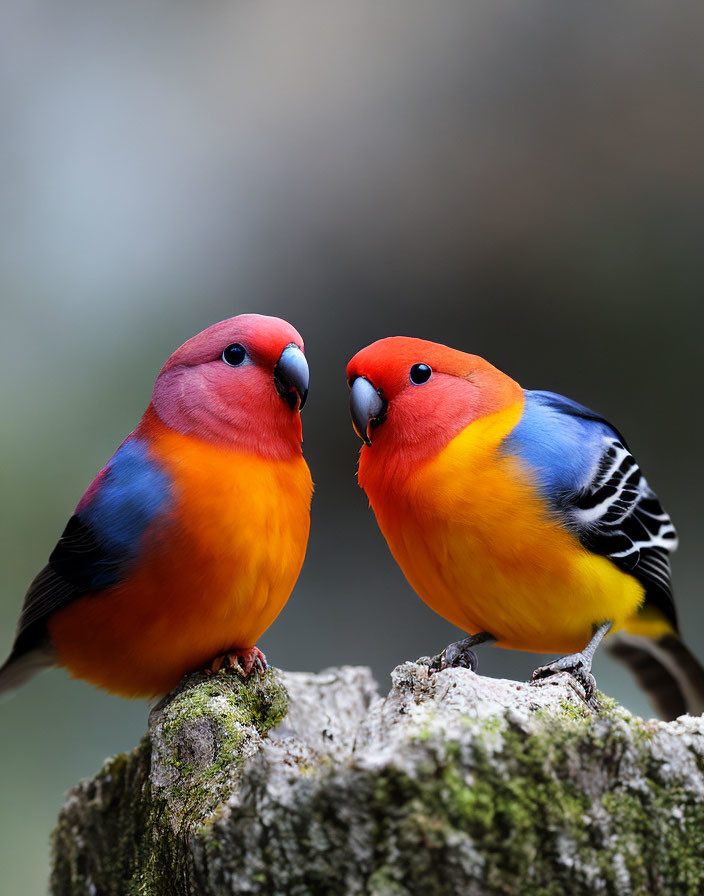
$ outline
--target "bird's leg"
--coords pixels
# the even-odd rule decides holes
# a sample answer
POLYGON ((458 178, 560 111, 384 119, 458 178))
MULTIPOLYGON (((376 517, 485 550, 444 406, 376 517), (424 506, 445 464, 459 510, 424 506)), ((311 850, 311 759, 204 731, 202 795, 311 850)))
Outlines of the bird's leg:
POLYGON ((439 654, 430 660, 429 667, 429 672, 437 672, 449 667, 459 667, 466 668, 476 672, 478 667, 478 659, 472 648, 486 642, 496 641, 496 637, 486 632, 480 632, 450 644, 439 654))
POLYGON ((266 657, 258 647, 254 646, 249 648, 236 648, 215 657, 207 666, 205 671, 209 674, 215 674, 223 668, 233 670, 243 678, 247 678, 255 668, 258 672, 263 672, 267 667, 266 657))
POLYGON ((613 622, 607 622, 599 626, 595 626, 593 635, 588 644, 581 652, 566 656, 538 668, 533 673, 532 678, 533 682, 543 679, 560 672, 567 672, 581 684, 584 689, 587 702, 591 701, 596 687, 596 681, 591 671, 592 661, 596 650, 601 641, 611 628, 613 622))

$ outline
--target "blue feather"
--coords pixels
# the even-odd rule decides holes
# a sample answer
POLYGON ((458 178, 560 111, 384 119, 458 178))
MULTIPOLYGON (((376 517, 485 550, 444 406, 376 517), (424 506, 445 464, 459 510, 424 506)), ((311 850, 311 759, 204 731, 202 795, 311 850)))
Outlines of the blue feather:
POLYGON ((125 569, 137 561, 142 536, 155 518, 169 508, 171 494, 171 484, 167 474, 150 455, 147 444, 138 438, 131 438, 120 447, 109 463, 95 493, 87 504, 76 512, 76 517, 81 529, 87 529, 94 540, 95 549, 88 551, 71 551, 71 543, 67 544, 68 552, 63 552, 64 574, 88 589, 104 588, 118 581, 125 569), (71 557, 70 569, 66 569, 66 561, 71 557))
POLYGON ((45 636, 44 623, 49 616, 85 594, 102 590, 118 583, 138 561, 142 539, 149 526, 161 515, 167 513, 172 503, 171 481, 167 474, 150 454, 147 443, 133 436, 124 443, 94 481, 71 518, 50 557, 49 562, 34 580, 25 598, 13 652, 20 654, 34 648, 45 636))
POLYGON ((116 453, 109 464, 105 475, 92 501, 77 515, 91 526, 101 542, 121 551, 132 552, 136 547, 140 538, 155 516, 162 510, 170 495, 170 485, 168 476, 149 455, 147 444, 135 438, 124 443, 116 453))
POLYGON ((619 431, 598 414, 567 398, 550 392, 526 391, 524 409, 520 422, 503 442, 502 449, 506 454, 520 458, 529 469, 549 505, 563 524, 573 532, 587 549, 610 559, 616 565, 639 580, 646 590, 646 604, 657 608, 676 628, 677 622, 671 591, 669 555, 678 545, 674 526, 642 474, 619 431))
POLYGON ((572 400, 551 392, 526 390, 524 410, 520 421, 504 441, 502 448, 506 454, 517 456, 532 469, 542 490, 553 503, 559 503, 565 494, 578 492, 598 464, 603 451, 604 436, 620 438, 618 431, 601 416, 572 400))

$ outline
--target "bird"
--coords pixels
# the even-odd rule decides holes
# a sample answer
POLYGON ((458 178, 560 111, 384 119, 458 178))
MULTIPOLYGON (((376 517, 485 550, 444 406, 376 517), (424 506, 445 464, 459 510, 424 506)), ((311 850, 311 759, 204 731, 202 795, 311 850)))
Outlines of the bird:
POLYGON ((186 673, 204 668, 213 673, 225 667, 246 676, 267 663, 256 642, 284 607, 299 576, 307 546, 313 483, 302 453, 301 411, 309 391, 309 371, 300 334, 285 320, 256 314, 243 314, 214 324, 181 345, 167 360, 156 379, 149 404, 138 424, 87 488, 49 558, 27 590, 10 654, 0 671, 0 695, 12 692, 39 671, 55 664, 109 692, 126 697, 154 697, 168 693, 186 673))
POLYGON ((347 368, 352 424, 362 442, 357 475, 391 552, 412 588, 436 612, 468 634, 432 659, 431 673, 453 665, 476 669, 475 646, 488 641, 505 648, 564 655, 534 671, 532 680, 539 682, 566 671, 582 685, 587 701, 595 704, 592 658, 604 635, 614 655, 629 667, 659 713, 666 718, 704 711, 704 670, 680 636, 672 593, 670 555, 677 545, 677 533, 619 431, 598 413, 554 392, 527 390, 481 357, 421 339, 394 336, 375 341, 354 355, 347 368))

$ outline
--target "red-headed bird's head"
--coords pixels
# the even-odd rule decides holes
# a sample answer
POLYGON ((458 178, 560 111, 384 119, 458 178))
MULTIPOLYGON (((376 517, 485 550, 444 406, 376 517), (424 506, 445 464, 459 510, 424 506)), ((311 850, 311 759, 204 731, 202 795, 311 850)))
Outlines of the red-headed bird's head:
POLYGON ((433 342, 407 337, 389 337, 369 345, 354 356, 347 367, 352 419, 355 430, 364 443, 361 458, 370 460, 375 453, 380 461, 389 462, 392 456, 402 459, 422 460, 435 454, 470 423, 507 407, 522 399, 522 389, 515 381, 478 356, 467 354, 433 342))
POLYGON ((177 432, 196 436, 210 442, 224 444, 273 457, 286 457, 299 454, 302 435, 300 411, 306 400, 309 383, 309 371, 300 334, 287 322, 278 318, 252 314, 245 314, 215 324, 187 341, 174 352, 164 365, 156 381, 152 396, 152 406, 161 421, 177 432))

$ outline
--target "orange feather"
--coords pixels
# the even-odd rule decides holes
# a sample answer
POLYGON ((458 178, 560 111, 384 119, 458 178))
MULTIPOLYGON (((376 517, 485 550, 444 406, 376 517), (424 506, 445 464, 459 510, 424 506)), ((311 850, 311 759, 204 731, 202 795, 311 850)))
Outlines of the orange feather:
POLYGON ((393 554, 413 588, 430 607, 457 626, 471 633, 486 631, 498 638, 498 646, 540 652, 569 653, 581 650, 590 639, 594 622, 613 620, 614 631, 625 624, 643 602, 644 590, 638 581, 605 558, 587 551, 569 531, 552 519, 529 474, 516 459, 505 456, 497 449, 522 416, 522 398, 506 408, 470 423, 431 459, 419 464, 388 464, 372 453, 380 446, 362 447, 358 480, 368 495, 379 524, 393 554))
POLYGON ((146 532, 139 564, 118 586, 80 598, 52 616, 48 622, 49 634, 57 652, 57 661, 74 675, 123 696, 151 696, 169 691, 186 672, 202 667, 213 657, 235 647, 250 648, 279 614, 291 593, 303 563, 309 531, 312 482, 308 468, 301 455, 283 459, 265 458, 168 429, 152 412, 143 425, 154 456, 174 482, 174 508, 168 522, 146 532))

